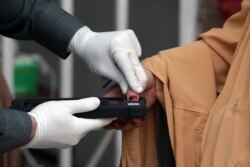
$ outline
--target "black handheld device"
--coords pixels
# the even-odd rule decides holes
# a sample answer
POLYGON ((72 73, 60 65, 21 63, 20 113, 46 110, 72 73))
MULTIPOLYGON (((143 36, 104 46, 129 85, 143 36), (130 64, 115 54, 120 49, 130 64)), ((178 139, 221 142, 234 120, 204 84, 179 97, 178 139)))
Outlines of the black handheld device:
MULTIPOLYGON (((146 102, 145 98, 141 97, 136 101, 129 101, 124 97, 103 97, 99 98, 101 102, 99 107, 96 109, 92 111, 74 114, 75 116, 83 118, 101 118, 120 117, 138 117, 145 116, 146 112, 146 102)), ((31 111, 34 108, 38 105, 49 101, 68 100, 72 100, 81 99, 79 98, 53 98, 45 99, 42 98, 38 99, 17 99, 13 100, 10 109, 14 109, 27 112, 31 111)))

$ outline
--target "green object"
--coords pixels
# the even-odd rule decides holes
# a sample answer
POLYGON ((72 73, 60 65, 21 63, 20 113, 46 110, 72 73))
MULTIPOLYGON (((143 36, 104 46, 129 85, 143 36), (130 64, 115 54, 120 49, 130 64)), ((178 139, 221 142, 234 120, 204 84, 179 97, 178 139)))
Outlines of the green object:
POLYGON ((29 97, 36 96, 38 93, 38 83, 39 67, 38 63, 30 58, 24 57, 20 57, 22 58, 18 58, 15 60, 14 73, 14 89, 16 97, 29 97))

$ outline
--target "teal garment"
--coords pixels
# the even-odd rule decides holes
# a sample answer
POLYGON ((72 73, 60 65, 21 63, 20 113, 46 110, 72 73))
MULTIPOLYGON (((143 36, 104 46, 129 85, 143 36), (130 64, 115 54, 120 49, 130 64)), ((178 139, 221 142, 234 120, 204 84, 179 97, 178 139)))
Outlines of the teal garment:
POLYGON ((27 113, 14 110, 0 109, 0 154, 2 154, 10 150, 24 145, 27 144, 30 139, 31 134, 32 126, 31 118, 27 113))
POLYGON ((9 37, 17 39, 28 40, 33 40, 50 50, 59 56, 65 58, 69 55, 67 52, 67 48, 71 39, 78 29, 84 26, 81 22, 66 12, 52 1, 50 0, 0 0, 0 34, 9 37))

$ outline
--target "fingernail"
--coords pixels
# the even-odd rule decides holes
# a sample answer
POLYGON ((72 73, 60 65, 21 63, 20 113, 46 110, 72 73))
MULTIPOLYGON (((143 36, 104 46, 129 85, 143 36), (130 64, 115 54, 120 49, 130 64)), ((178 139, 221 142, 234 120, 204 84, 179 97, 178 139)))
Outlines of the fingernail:
POLYGON ((131 95, 130 97, 129 95, 129 99, 130 101, 135 100, 139 100, 139 97, 135 95, 131 95))

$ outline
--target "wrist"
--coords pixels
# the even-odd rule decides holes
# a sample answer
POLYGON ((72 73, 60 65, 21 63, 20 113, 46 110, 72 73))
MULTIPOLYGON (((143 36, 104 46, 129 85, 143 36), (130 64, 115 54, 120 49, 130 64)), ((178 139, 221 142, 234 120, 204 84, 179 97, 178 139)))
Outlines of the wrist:
POLYGON ((86 37, 89 32, 92 32, 91 29, 90 29, 86 26, 85 26, 81 28, 75 33, 70 42, 67 50, 69 52, 77 52, 75 51, 80 49, 78 49, 79 43, 82 43, 82 41, 84 41, 86 37))

